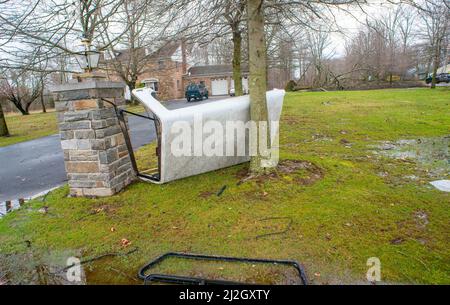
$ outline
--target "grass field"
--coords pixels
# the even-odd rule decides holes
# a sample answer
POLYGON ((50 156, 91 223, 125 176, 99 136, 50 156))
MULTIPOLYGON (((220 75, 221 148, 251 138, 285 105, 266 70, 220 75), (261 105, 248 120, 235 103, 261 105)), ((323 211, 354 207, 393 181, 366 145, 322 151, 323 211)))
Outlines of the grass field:
MULTIPOLYGON (((411 90, 382 90, 343 92, 289 93, 285 99, 280 133, 281 159, 285 167, 295 163, 287 160, 304 160, 312 166, 294 171, 285 171, 280 167, 279 175, 238 183, 247 169, 245 164, 161 185, 136 182, 115 197, 98 199, 67 198, 68 188, 64 187, 49 194, 44 201, 36 200, 0 219, 0 252, 5 273, 19 266, 20 255, 43 264, 48 256, 57 253, 74 253, 86 259, 110 252, 124 253, 138 246, 138 251, 128 255, 100 259, 85 265, 87 283, 142 283, 135 279, 137 270, 150 259, 169 251, 181 251, 210 254, 297 260, 304 265, 309 279, 313 284, 342 283, 366 283, 367 258, 378 257, 381 262, 381 274, 383 283, 399 283, 450 284, 450 194, 439 191, 429 185, 429 180, 449 178, 450 166, 448 162, 439 164, 441 171, 434 171, 434 165, 407 158, 395 159, 377 152, 380 142, 431 137, 438 140, 450 134, 450 90, 415 89, 411 90), (272 236, 265 234, 286 231, 272 236), (42 207, 47 207, 48 211, 42 214, 42 207), (221 196, 216 195, 226 185, 221 196), (125 247, 122 239, 131 243, 125 247)), ((216 263, 202 264, 174 259, 162 265, 159 271, 180 274, 265 283, 288 283, 295 280, 292 274, 280 267, 240 266, 216 263)), ((138 154, 140 166, 149 166, 148 160, 154 157, 152 146, 146 146, 138 154)))
MULTIPOLYGON (((8 127, 10 133, 10 137, 0 137, 0 147, 14 144, 50 135, 58 133, 58 129, 56 112, 51 110, 46 113, 39 112, 35 112, 25 116, 15 113, 6 115, 6 119, 8 127)), ((139 106, 130 106, 126 108, 133 112, 143 112, 143 107, 139 106)))
POLYGON ((33 113, 24 116, 20 114, 6 114, 6 120, 10 135, 10 137, 0 137, 0 147, 14 144, 54 134, 58 132, 56 113, 53 110, 46 113, 33 113))

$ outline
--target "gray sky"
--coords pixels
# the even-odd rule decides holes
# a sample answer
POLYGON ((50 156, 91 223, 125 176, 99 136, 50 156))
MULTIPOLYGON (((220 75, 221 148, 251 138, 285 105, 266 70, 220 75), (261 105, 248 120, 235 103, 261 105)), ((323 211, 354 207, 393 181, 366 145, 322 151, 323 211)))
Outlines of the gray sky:
POLYGON ((370 5, 365 5, 362 7, 363 11, 356 6, 346 7, 345 10, 341 9, 334 9, 332 13, 334 14, 337 25, 343 33, 332 33, 331 35, 332 45, 328 51, 331 53, 334 51, 336 57, 342 56, 344 53, 344 48, 345 40, 350 38, 356 34, 361 26, 365 24, 366 18, 369 20, 376 18, 387 13, 394 8, 394 5, 387 1, 379 0, 370 1, 370 5))

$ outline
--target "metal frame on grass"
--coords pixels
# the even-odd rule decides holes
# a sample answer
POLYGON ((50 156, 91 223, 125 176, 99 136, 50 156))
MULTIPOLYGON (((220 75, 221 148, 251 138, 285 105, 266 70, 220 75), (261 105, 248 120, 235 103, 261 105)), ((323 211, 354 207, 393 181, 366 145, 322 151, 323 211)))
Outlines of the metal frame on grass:
POLYGON ((222 280, 215 280, 211 279, 185 276, 162 274, 146 274, 149 270, 159 264, 164 260, 168 258, 181 258, 198 260, 232 262, 243 263, 264 264, 283 265, 293 267, 298 273, 298 275, 301 285, 307 285, 308 281, 304 269, 298 262, 291 260, 278 260, 268 259, 248 258, 244 258, 224 256, 218 256, 198 254, 173 252, 168 252, 151 261, 139 270, 138 277, 146 284, 149 282, 157 282, 177 284, 217 285, 241 285, 246 283, 222 280))

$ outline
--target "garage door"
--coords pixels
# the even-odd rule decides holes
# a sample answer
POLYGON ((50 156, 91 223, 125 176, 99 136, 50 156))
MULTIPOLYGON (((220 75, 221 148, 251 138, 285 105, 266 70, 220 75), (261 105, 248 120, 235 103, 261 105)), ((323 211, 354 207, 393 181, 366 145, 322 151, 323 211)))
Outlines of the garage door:
POLYGON ((228 95, 228 81, 225 79, 217 79, 212 81, 211 85, 212 95, 228 95))

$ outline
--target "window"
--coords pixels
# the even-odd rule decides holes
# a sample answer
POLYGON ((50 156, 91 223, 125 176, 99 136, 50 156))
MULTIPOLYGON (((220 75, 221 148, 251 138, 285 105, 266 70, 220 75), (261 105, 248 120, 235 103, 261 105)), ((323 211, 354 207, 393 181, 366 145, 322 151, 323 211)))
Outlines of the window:
POLYGON ((150 88, 157 92, 159 91, 159 80, 156 78, 146 78, 148 79, 143 79, 141 83, 145 84, 146 89, 147 88, 150 88))
POLYGON ((156 81, 152 81, 150 82, 146 82, 145 85, 146 88, 150 88, 157 92, 158 92, 159 88, 159 83, 156 81))
POLYGON ((164 69, 165 68, 165 64, 164 60, 159 60, 158 65, 159 63, 159 69, 164 69))
POLYGON ((177 86, 177 90, 181 90, 180 85, 180 80, 177 80, 177 84, 176 82, 177 86))

